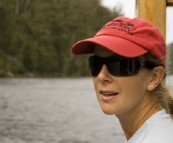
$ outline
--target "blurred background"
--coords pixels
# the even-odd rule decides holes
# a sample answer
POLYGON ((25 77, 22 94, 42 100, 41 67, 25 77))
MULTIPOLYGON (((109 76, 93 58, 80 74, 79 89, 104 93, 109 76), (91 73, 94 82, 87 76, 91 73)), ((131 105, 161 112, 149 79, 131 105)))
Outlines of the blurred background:
POLYGON ((48 0, 36 0, 38 1, 30 0, 0 0, 0 16, 1 20, 0 25, 0 31, 1 36, 0 43, 0 77, 12 76, 19 77, 23 76, 32 77, 47 77, 78 76, 88 76, 88 69, 87 60, 83 56, 81 57, 75 56, 71 54, 70 47, 77 41, 84 38, 93 36, 106 22, 122 14, 120 9, 115 8, 111 10, 101 5, 100 0, 48 0))
MULTIPOLYGON (((107 142, 112 143, 122 143, 125 139, 117 118, 114 116, 108 116, 102 113, 96 98, 91 78, 89 77, 89 73, 87 60, 88 56, 74 56, 71 52, 71 46, 79 40, 94 36, 97 31, 108 21, 118 16, 123 15, 131 17, 135 17, 135 0, 128 1, 122 0, 31 0, 0 0, 0 78, 0 142, 5 143, 103 143, 107 142)), ((171 29, 173 23, 171 20, 172 8, 168 8, 167 17, 167 54, 167 71, 168 75, 166 83, 173 92, 173 41, 171 29)))

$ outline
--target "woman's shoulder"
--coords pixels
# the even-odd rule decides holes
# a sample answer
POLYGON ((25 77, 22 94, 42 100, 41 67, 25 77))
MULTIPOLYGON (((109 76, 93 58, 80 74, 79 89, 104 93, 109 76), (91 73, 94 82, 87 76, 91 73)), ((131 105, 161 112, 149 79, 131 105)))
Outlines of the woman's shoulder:
POLYGON ((149 142, 154 143, 173 143, 173 123, 169 122, 170 123, 163 123, 160 125, 156 124, 150 128, 149 129, 147 133, 145 135, 142 142, 140 143, 151 143, 149 142))
POLYGON ((143 140, 144 141, 140 143, 150 143, 148 142, 157 143, 164 143, 162 142, 169 143, 173 143, 173 120, 169 114, 167 114, 165 110, 163 110, 157 113, 146 122, 147 123, 147 127, 144 133, 145 134, 143 140))
POLYGON ((141 127, 127 143, 173 143, 173 120, 169 114, 167 114, 165 110, 161 110, 149 118, 141 127))
POLYGON ((157 129, 161 128, 165 128, 166 130, 171 129, 173 129, 173 120, 170 114, 166 113, 166 109, 165 111, 164 109, 160 111, 155 114, 149 118, 146 122, 147 126, 149 131, 155 130, 157 127, 157 129))

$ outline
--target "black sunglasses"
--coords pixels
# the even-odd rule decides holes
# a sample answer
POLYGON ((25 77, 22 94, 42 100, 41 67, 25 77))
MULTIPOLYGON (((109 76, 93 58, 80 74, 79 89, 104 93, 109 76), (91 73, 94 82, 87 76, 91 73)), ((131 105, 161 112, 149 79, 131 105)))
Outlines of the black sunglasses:
POLYGON ((94 55, 89 57, 89 63, 90 75, 93 76, 97 76, 100 72, 102 68, 103 65, 105 64, 110 74, 112 74, 114 76, 131 76, 137 74, 140 69, 143 68, 147 68, 151 69, 157 66, 148 61, 144 61, 139 58, 140 57, 132 58, 127 58, 117 55, 116 55, 109 57, 104 58, 102 57, 96 56, 94 55))

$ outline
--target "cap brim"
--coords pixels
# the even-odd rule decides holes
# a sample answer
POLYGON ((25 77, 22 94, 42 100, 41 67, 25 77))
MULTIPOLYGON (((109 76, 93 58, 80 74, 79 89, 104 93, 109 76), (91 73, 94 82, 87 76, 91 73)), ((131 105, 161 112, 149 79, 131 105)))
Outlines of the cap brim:
POLYGON ((106 48, 119 55, 126 57, 136 57, 144 54, 148 52, 148 51, 139 45, 135 43, 130 41, 123 38, 113 36, 105 35, 101 35, 103 36, 98 36, 96 37, 83 40, 82 40, 78 42, 72 46, 72 53, 77 55, 86 54, 90 54, 94 52, 95 43, 96 44, 100 45, 106 48))

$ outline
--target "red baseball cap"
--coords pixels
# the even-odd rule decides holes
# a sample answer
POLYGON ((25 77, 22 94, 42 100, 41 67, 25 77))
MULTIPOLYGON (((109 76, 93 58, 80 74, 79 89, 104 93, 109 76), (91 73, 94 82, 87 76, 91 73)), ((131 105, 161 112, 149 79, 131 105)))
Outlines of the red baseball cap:
POLYGON ((91 38, 79 41, 72 46, 72 53, 77 55, 86 54, 90 54, 94 52, 94 48, 96 44, 100 45, 112 51, 117 54, 122 56, 131 58, 140 56, 148 52, 152 54, 164 64, 165 64, 166 46, 165 41, 157 27, 152 24, 148 21, 137 18, 132 18, 123 17, 122 16, 114 19, 104 25, 96 34, 93 38, 91 38))

